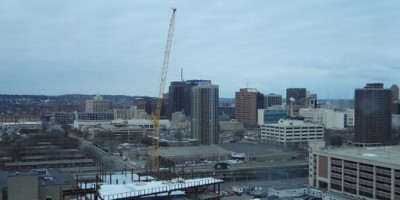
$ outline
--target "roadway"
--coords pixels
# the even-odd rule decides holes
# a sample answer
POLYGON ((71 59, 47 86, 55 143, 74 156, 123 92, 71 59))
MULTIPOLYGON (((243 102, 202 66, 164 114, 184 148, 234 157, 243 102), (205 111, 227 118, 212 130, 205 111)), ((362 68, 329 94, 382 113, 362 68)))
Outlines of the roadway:
MULTIPOLYGON (((280 168, 301 167, 308 167, 308 162, 305 160, 293 160, 291 161, 267 162, 258 162, 246 163, 230 164, 228 170, 231 171, 253 171, 269 169, 276 168, 280 168)), ((214 166, 214 164, 205 164, 201 165, 193 165, 183 166, 186 172, 187 170, 190 171, 192 170, 197 172, 208 171, 215 171, 214 166)), ((182 165, 177 165, 176 169, 182 168, 182 165)))
POLYGON ((308 173, 308 162, 303 160, 296 160, 292 161, 272 162, 247 163, 239 164, 234 164, 230 165, 228 169, 221 169, 215 170, 213 165, 203 165, 183 167, 184 166, 176 167, 175 169, 178 174, 186 178, 197 177, 203 177, 212 176, 219 177, 223 178, 227 180, 236 179, 249 179, 264 178, 269 180, 274 179, 287 179, 293 177, 307 177, 308 173))
MULTIPOLYGON (((130 164, 126 163, 125 162, 123 158, 117 155, 112 155, 111 153, 107 152, 100 148, 96 146, 91 142, 86 140, 79 137, 75 137, 80 140, 80 147, 78 147, 82 150, 86 148, 92 149, 93 151, 92 152, 96 154, 92 156, 95 157, 93 158, 102 164, 103 164, 104 169, 108 171, 117 171, 121 170, 126 169, 126 166, 130 164)), ((70 137, 74 137, 76 136, 72 136, 70 137)))

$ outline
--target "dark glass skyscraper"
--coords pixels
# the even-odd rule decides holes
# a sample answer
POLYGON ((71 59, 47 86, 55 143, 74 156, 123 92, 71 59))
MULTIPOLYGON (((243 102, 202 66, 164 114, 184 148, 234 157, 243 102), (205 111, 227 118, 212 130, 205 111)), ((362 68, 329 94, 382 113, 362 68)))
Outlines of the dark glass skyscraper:
POLYGON ((185 99, 185 91, 186 83, 184 82, 171 82, 171 85, 169 86, 168 99, 168 118, 171 119, 172 113, 180 111, 184 111, 185 114, 186 110, 184 109, 185 99))
POLYGON ((372 145, 370 144, 380 145, 389 144, 391 141, 391 102, 392 98, 390 89, 384 89, 382 83, 370 83, 363 88, 355 90, 355 99, 354 104, 355 110, 355 142, 362 145, 372 145))
POLYGON ((307 93, 306 88, 287 88, 286 93, 286 105, 290 105, 290 98, 294 98, 295 100, 294 104, 293 105, 300 108, 305 107, 306 103, 306 95, 307 93))
POLYGON ((196 86, 202 83, 212 84, 210 80, 186 80, 188 81, 172 82, 171 83, 170 87, 169 85, 168 102, 168 115, 169 119, 171 119, 172 113, 176 112, 183 111, 185 115, 190 116, 191 116, 191 99, 192 87, 196 86))
POLYGON ((392 107, 391 105, 392 113, 394 114, 398 114, 400 113, 398 108, 399 106, 399 87, 395 84, 393 84, 390 89, 391 89, 392 93, 392 107))

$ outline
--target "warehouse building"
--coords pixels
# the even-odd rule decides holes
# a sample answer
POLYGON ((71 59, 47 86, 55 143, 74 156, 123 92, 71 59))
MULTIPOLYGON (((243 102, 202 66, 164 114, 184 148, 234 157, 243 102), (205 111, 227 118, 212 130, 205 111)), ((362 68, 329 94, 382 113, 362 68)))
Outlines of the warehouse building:
MULTIPOLYGON (((72 175, 68 172, 57 170, 49 170, 44 169, 40 170, 19 171, 11 172, 0 172, 0 200, 4 200, 4 196, 9 200, 18 200, 25 199, 40 200, 44 199, 49 200, 60 200, 60 190, 69 190, 77 188, 74 179, 72 175)), ((65 198, 65 200, 71 199, 69 198, 65 198)))

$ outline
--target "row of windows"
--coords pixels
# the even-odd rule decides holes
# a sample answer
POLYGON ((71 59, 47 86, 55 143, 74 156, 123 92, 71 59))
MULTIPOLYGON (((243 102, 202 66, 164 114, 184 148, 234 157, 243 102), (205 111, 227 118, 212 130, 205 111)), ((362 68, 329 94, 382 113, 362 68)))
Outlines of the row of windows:
POLYGON ((323 136, 323 134, 321 133, 317 133, 301 134, 289 135, 274 133, 276 134, 272 133, 273 134, 269 133, 263 133, 260 135, 268 136, 283 137, 299 137, 314 136, 323 136))
POLYGON ((324 133, 307 133, 297 134, 289 135, 285 134, 273 133, 268 132, 266 133, 260 133, 263 135, 271 135, 276 136, 274 135, 278 136, 285 137, 283 136, 292 137, 306 136, 308 135, 313 136, 320 135, 320 136, 324 133))
POLYGON ((319 139, 317 140, 322 140, 323 138, 322 136, 318 137, 319 136, 315 137, 303 137, 291 138, 275 137, 268 137, 262 136, 261 138, 265 140, 273 140, 286 141, 290 141, 295 140, 293 141, 300 140, 304 140, 302 141, 310 140, 314 140, 319 139))
MULTIPOLYGON (((280 131, 262 131, 261 134, 283 134, 281 135, 291 134, 298 133, 294 135, 297 136, 295 135, 311 134, 321 134, 325 133, 321 130, 322 131, 306 131, 308 132, 304 131, 303 132, 295 131, 286 132, 280 131)), ((291 136, 293 135, 289 135, 287 136, 291 136)))
MULTIPOLYGON (((305 139, 309 140, 317 140, 317 139, 321 140, 324 138, 320 137, 312 137, 308 138, 305 139)), ((286 139, 286 141, 299 140, 300 139, 301 141, 301 138, 296 138, 298 139, 294 138, 292 139, 286 139)))
POLYGON ((291 128, 275 127, 268 126, 264 128, 261 129, 264 130, 274 130, 279 131, 277 130, 284 131, 282 130, 293 131, 291 130, 295 131, 298 130, 296 131, 312 130, 322 130, 325 128, 321 126, 322 127, 305 127, 294 129, 296 128, 291 128))

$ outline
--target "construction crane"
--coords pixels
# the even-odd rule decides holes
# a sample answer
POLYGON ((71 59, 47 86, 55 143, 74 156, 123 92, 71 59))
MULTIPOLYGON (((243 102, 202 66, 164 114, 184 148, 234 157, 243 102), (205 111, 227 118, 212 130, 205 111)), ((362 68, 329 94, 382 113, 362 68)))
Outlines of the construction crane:
POLYGON ((166 46, 165 50, 163 63, 162 70, 160 78, 159 93, 157 101, 156 110, 155 115, 153 115, 153 122, 152 143, 152 162, 151 169, 156 172, 159 168, 159 123, 161 111, 164 87, 165 84, 168 67, 170 52, 172 43, 173 33, 175 21, 175 16, 176 8, 172 8, 173 11, 169 26, 169 30, 168 33, 166 46))

